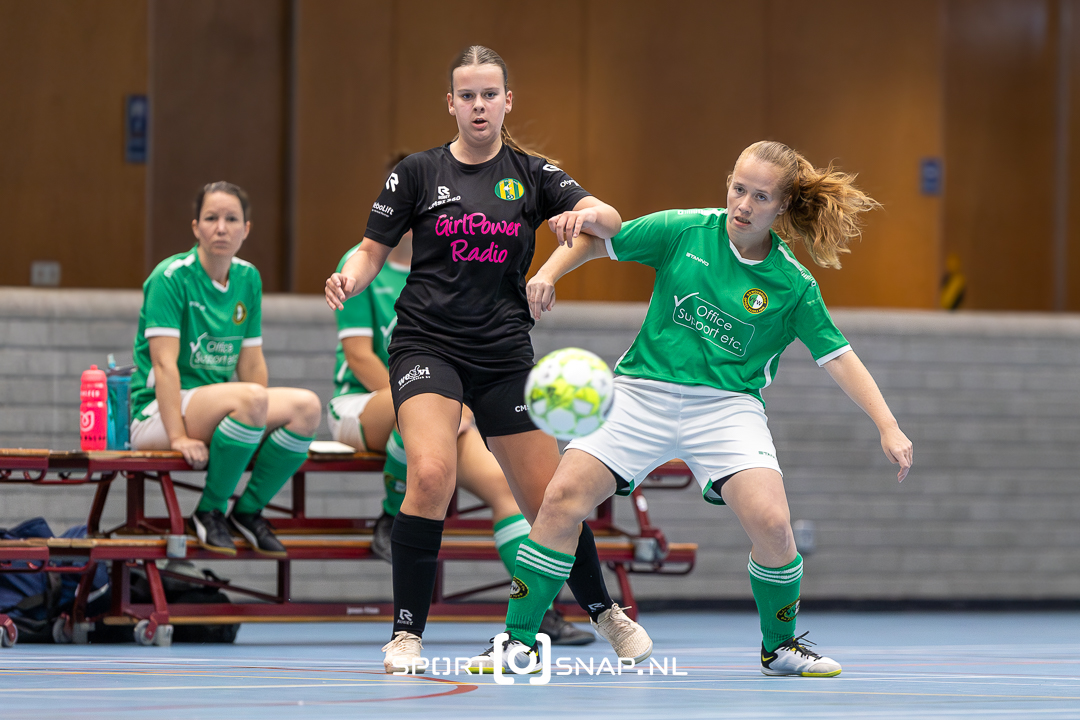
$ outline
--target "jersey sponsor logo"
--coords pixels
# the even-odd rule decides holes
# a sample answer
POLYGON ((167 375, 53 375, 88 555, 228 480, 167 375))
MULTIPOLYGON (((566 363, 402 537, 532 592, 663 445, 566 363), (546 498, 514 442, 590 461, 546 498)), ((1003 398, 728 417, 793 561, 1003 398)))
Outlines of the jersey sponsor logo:
POLYGON ((520 599, 529 595, 529 588, 522 580, 515 576, 512 580, 510 591, 510 599, 520 599))
POLYGON ((515 406, 515 412, 519 413, 528 411, 528 405, 519 405, 515 406))
POLYGON ((713 209, 705 208, 703 209, 694 209, 678 210, 676 214, 681 215, 694 214, 706 216, 714 215, 719 216, 723 213, 718 209, 713 209))
POLYGON ((568 178, 560 182, 560 188, 564 188, 569 185, 578 186, 580 185, 577 182, 571 178, 568 178))
POLYGON ((495 235, 500 234, 508 236, 517 237, 521 227, 521 223, 509 221, 490 221, 483 212, 464 214, 460 219, 451 215, 441 214, 436 221, 435 230, 436 236, 467 235, 495 235))
POLYGON ((189 300, 189 307, 195 307, 204 312, 208 311, 207 310, 206 306, 194 300, 189 300))
POLYGON ((776 618, 782 622, 791 622, 795 620, 799 610, 801 600, 797 599, 796 600, 780 609, 776 614, 776 618))
POLYGON ((468 241, 460 238, 451 242, 451 259, 456 262, 467 261, 472 261, 502 263, 507 261, 508 253, 506 249, 500 249, 496 243, 491 242, 489 246, 481 252, 478 247, 469 247, 468 241))
POLYGON ((396 188, 399 183, 399 177, 396 172, 392 172, 386 181, 385 188, 390 190, 392 192, 396 192, 396 188))
POLYGON ((233 311, 232 318, 234 324, 239 325, 245 321, 248 315, 247 309, 242 301, 238 301, 233 311))
POLYGON ((709 266, 709 262, 689 252, 686 252, 686 257, 694 260, 702 264, 707 267, 709 266))
POLYGON ((421 368, 418 364, 398 380, 399 390, 411 383, 420 379, 430 379, 431 375, 428 367, 421 368))
POLYGON ((549 163, 544 165, 542 169, 547 172, 556 172, 562 170, 558 166, 549 163))
POLYGON ((752 314, 759 314, 768 307, 769 301, 767 294, 762 290, 758 288, 752 288, 745 293, 742 300, 743 305, 746 310, 752 314))
POLYGON ((504 178, 498 182, 495 188, 495 194, 500 198, 507 201, 514 201, 524 196, 524 189, 521 183, 517 179, 511 178, 504 178))
POLYGON ((238 336, 232 337, 214 337, 204 332, 193 342, 189 342, 190 351, 189 366, 195 368, 231 371, 237 363, 242 342, 242 338, 238 336))
POLYGON ((460 195, 451 197, 451 190, 446 186, 441 185, 437 187, 438 197, 426 208, 429 210, 450 202, 460 202, 461 198, 460 195))
POLYGON ((375 202, 372 207, 373 211, 388 218, 394 214, 394 210, 392 207, 375 202))
POLYGON ((391 320, 388 326, 380 326, 380 333, 383 335, 384 347, 388 347, 392 334, 397 325, 398 319, 396 314, 391 320))
POLYGON ((717 305, 701 298, 699 292, 693 292, 681 298, 674 296, 675 307, 673 314, 673 321, 696 332, 702 339, 723 350, 739 357, 744 357, 755 330, 754 326, 744 322, 720 309, 717 305))

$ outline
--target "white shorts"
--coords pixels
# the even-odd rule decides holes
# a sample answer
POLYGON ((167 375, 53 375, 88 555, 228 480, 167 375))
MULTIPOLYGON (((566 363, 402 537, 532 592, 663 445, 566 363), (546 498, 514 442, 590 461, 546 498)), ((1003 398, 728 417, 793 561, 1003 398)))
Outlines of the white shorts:
MULTIPOLYGON (((160 415, 156 398, 139 413, 144 419, 136 419, 132 421, 130 429, 130 445, 132 450, 171 450, 171 444, 160 415)), ((203 386, 180 391, 181 401, 180 407, 182 417, 186 416, 186 410, 194 394, 203 386)))
POLYGON ((781 473, 763 405, 753 396, 702 386, 691 386, 620 376, 615 379, 613 410, 607 420, 596 432, 567 444, 567 449, 581 450, 598 459, 630 485, 619 490, 619 494, 629 494, 656 467, 672 459, 679 459, 686 463, 701 488, 703 499, 714 504, 724 504, 718 489, 713 490, 713 483, 750 468, 769 468, 781 473))
POLYGON ((357 393, 340 396, 330 400, 327 406, 327 415, 329 428, 333 439, 350 446, 362 452, 368 450, 363 431, 359 419, 366 406, 379 391, 368 393, 357 393))

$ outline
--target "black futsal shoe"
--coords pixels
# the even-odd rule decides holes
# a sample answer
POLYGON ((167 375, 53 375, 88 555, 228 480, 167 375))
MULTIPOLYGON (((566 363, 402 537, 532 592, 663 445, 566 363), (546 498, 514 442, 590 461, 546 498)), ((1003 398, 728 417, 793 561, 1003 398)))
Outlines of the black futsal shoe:
POLYGON ((287 550, 274 534, 269 522, 259 513, 241 513, 234 510, 229 517, 232 524, 248 542, 257 553, 270 557, 287 558, 287 550))
POLYGON ((392 562, 391 547, 391 533, 395 517, 383 511, 375 523, 370 548, 371 553, 377 557, 387 562, 392 562))
POLYGON ((190 518, 200 546, 209 551, 232 556, 236 556, 236 548, 226 520, 223 514, 220 510, 215 509, 210 511, 195 511, 190 518))
POLYGON ((595 636, 591 633, 581 629, 566 620, 558 610, 551 608, 546 611, 543 618, 538 632, 548 634, 552 645, 575 646, 587 645, 595 641, 595 636))

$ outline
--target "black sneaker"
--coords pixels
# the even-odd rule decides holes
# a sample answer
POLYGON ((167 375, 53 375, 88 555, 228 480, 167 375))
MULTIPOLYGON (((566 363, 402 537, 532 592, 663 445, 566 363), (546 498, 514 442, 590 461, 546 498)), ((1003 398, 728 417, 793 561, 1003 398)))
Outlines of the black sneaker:
POLYGON ((200 546, 209 551, 232 556, 236 556, 236 548, 225 517, 220 510, 215 509, 210 511, 195 511, 190 518, 200 546))
POLYGON ((261 515, 261 511, 256 513, 239 513, 234 510, 229 516, 231 522, 257 553, 276 558, 286 558, 288 554, 286 549, 274 534, 269 522, 261 515))
POLYGON ((558 610, 551 608, 546 611, 540 625, 539 632, 547 634, 550 638, 552 645, 577 646, 590 644, 595 641, 595 636, 591 633, 581 629, 566 620, 558 610))
POLYGON ((370 548, 372 554, 381 559, 387 562, 392 562, 391 547, 391 533, 395 516, 388 514, 384 510, 375 523, 370 548))

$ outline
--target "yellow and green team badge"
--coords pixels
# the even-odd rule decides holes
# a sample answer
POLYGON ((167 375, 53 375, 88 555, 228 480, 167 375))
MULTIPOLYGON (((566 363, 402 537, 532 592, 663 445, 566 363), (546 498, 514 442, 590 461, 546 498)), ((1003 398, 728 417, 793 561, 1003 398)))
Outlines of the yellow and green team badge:
POLYGON ((752 314, 758 314, 767 308, 769 300, 766 294, 763 290, 756 288, 752 288, 745 293, 743 297, 743 304, 745 309, 752 314))
POLYGON ((520 599, 525 597, 529 594, 529 590, 527 586, 523 581, 516 577, 513 576, 510 591, 510 599, 520 599))
POLYGON ((232 317, 234 324, 241 325, 247 317, 247 310, 243 302, 237 302, 232 317))
POLYGON ((780 609, 776 614, 776 618, 782 622, 789 622, 794 621, 798 613, 801 600, 797 599, 795 601, 780 609))
POLYGON ((498 182, 495 188, 495 194, 500 198, 507 201, 513 201, 522 198, 524 194, 524 189, 522 185, 518 180, 511 178, 504 178, 498 182))

